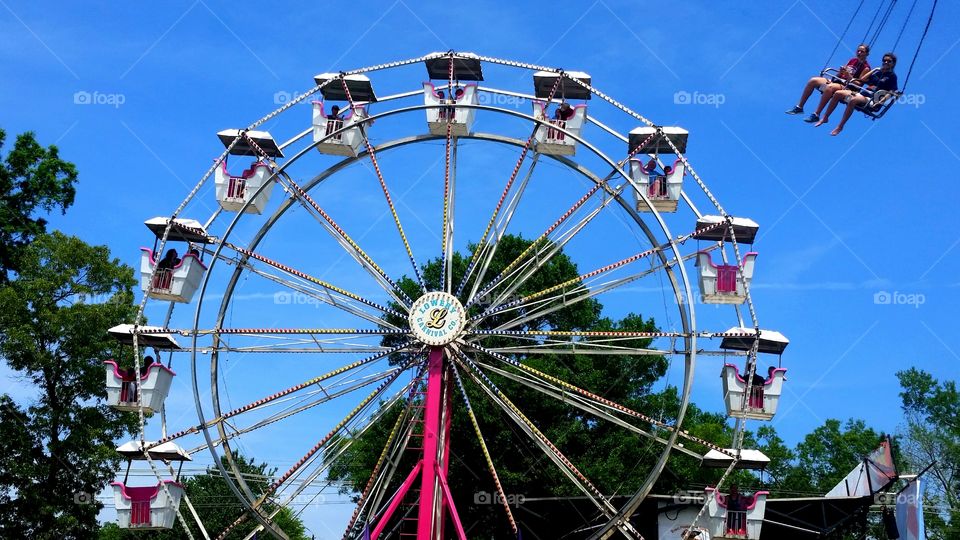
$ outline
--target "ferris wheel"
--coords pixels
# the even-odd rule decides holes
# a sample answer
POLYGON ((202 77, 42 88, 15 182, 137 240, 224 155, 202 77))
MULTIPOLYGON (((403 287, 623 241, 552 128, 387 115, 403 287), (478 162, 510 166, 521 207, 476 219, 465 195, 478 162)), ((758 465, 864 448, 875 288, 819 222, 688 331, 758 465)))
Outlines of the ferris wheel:
MULTIPOLYGON (((728 214, 685 156, 689 133, 680 127, 659 126, 594 87, 590 74, 453 51, 315 77, 315 86, 244 129, 227 129, 217 134, 226 149, 170 216, 146 221, 157 240, 141 254, 141 286, 145 293, 136 322, 110 331, 137 351, 129 369, 107 362, 107 398, 114 407, 140 414, 140 439, 120 447, 123 457, 146 460, 158 482, 143 487, 114 482, 120 527, 158 530, 195 519, 204 537, 224 537, 245 522, 285 539, 274 519, 284 507, 300 504, 365 433, 379 429, 387 435, 351 517, 339 526, 345 538, 467 538, 448 476, 459 442, 450 436, 454 415, 465 415, 488 473, 487 482, 513 535, 523 534, 489 440, 507 432, 591 504, 590 538, 642 538, 633 519, 675 452, 730 471, 751 464, 741 445, 745 420, 770 420, 776 411, 786 369, 771 365, 766 377, 756 374, 788 345, 782 334, 760 328, 750 290, 757 223, 728 214), (644 469, 623 466, 632 491, 618 499, 591 478, 524 401, 510 391, 517 388, 558 403, 595 426, 619 430, 654 449, 644 469), (601 357, 607 362, 668 360, 680 406, 670 418, 607 398, 606 386, 582 387, 565 375, 577 357, 601 357), (200 452, 208 454, 247 511, 224 531, 207 531, 177 478, 176 466, 200 452), (682 430, 699 358, 721 357, 723 407, 737 422, 732 448, 699 438, 682 430), (241 473, 240 456, 258 451, 292 464, 259 490, 241 473), (164 414, 173 378, 189 366, 197 419, 192 421, 164 414), (584 328, 567 312, 595 308, 610 322, 638 312, 658 325, 640 329, 614 323, 584 328), (212 190, 218 209, 201 221, 187 215, 212 190), (146 306, 166 306, 162 324, 139 324, 146 306), (503 426, 484 424, 474 412, 481 403, 501 415, 503 426)), ((762 492, 732 532, 723 496, 711 490, 690 525, 710 529, 712 537, 757 538, 763 511, 762 492)))

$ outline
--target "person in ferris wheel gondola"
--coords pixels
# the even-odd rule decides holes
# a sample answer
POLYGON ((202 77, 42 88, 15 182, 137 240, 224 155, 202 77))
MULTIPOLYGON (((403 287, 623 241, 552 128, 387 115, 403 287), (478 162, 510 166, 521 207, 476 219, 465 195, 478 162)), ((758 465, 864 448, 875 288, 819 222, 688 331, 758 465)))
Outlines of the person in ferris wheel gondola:
POLYGON ((846 108, 840 121, 836 127, 830 134, 834 137, 841 132, 855 109, 859 108, 863 109, 876 110, 888 99, 895 99, 898 86, 897 74, 893 71, 898 57, 893 53, 889 52, 883 55, 881 67, 873 70, 864 78, 853 81, 851 86, 860 90, 848 89, 836 92, 831 100, 823 119, 818 122, 816 126, 826 123, 839 102, 849 97, 846 108))
POLYGON ((804 121, 811 123, 818 121, 820 113, 832 97, 834 93, 843 89, 849 81, 865 76, 869 73, 870 69, 867 57, 871 48, 866 44, 862 44, 857 47, 855 56, 837 70, 837 74, 828 77, 824 76, 815 76, 810 78, 803 91, 798 105, 785 112, 792 115, 803 114, 803 106, 816 88, 822 87, 822 95, 815 112, 806 117, 804 121))

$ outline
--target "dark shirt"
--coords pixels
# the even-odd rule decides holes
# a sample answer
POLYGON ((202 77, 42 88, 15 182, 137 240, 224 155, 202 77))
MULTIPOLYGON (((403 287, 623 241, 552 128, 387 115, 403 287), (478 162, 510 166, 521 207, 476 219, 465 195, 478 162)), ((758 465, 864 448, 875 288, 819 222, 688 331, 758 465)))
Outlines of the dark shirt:
POLYGON ((868 95, 872 95, 876 90, 897 91, 897 76, 892 70, 885 72, 881 70, 875 72, 868 77, 864 84, 864 89, 861 90, 861 94, 868 95))

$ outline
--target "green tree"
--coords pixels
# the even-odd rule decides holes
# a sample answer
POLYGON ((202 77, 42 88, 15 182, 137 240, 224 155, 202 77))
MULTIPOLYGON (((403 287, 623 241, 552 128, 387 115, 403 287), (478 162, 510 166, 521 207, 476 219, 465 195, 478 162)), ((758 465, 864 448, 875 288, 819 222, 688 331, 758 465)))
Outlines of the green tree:
POLYGON ((933 538, 960 538, 960 398, 955 381, 939 381, 927 372, 912 368, 897 373, 902 388, 901 397, 906 420, 901 439, 902 452, 912 472, 918 472, 929 465, 934 464, 924 476, 927 509, 942 508, 940 512, 927 510, 928 535, 933 538))
MULTIPOLYGON (((217 468, 211 467, 205 473, 183 480, 184 488, 207 532, 212 537, 218 535, 237 519, 244 511, 242 504, 238 501, 217 468)), ((100 532, 99 540, 126 540, 138 538, 148 538, 152 540, 171 540, 187 538, 178 519, 174 528, 168 531, 146 533, 122 529, 113 523, 105 524, 100 532)), ((269 485, 269 478, 275 475, 277 469, 268 469, 268 465, 237 455, 236 461, 237 466, 253 492, 259 497, 269 485)), ((309 538, 304 525, 291 508, 284 506, 273 520, 292 540, 305 540, 309 538)), ((232 531, 226 538, 231 540, 243 538, 256 527, 255 520, 249 519, 232 531)), ((186 505, 182 504, 180 510, 189 526, 194 538, 203 538, 186 505)), ((267 505, 264 510, 269 514, 275 507, 267 505)), ((228 462, 222 457, 225 467, 228 462)))
POLYGON ((134 281, 131 268, 112 258, 105 246, 91 246, 78 239, 57 232, 38 236, 18 253, 16 277, 0 288, 0 357, 37 396, 21 404, 7 395, 0 396, 0 436, 5 448, 0 454, 0 536, 7 538, 45 537, 82 538, 91 536, 97 529, 96 517, 101 505, 92 498, 114 475, 118 462, 114 441, 133 430, 136 416, 116 412, 103 403, 104 368, 102 362, 116 352, 116 343, 104 330, 132 318, 134 312, 132 288, 134 281), (92 298, 102 299, 99 303, 83 302, 92 298))
MULTIPOLYGON (((663 447, 611 423, 488 371, 491 378, 604 494, 628 494, 638 487, 663 447)), ((556 354, 530 356, 521 359, 527 365, 659 419, 673 404, 669 398, 655 399, 650 387, 667 371, 667 360, 660 355, 598 356, 556 354)), ((583 496, 524 434, 509 417, 484 394, 482 390, 464 377, 468 395, 507 494, 529 498, 583 496)), ((449 477, 451 490, 464 526, 500 538, 509 534, 501 507, 487 503, 481 492, 492 493, 496 490, 459 393, 455 391, 451 436, 452 456, 449 477)), ((592 298, 525 322, 518 330, 534 329, 656 331, 654 321, 632 313, 617 321, 602 316, 602 305, 592 298)), ((352 449, 332 466, 330 477, 347 482, 357 493, 364 487, 399 412, 399 408, 353 443, 352 449)), ((564 253, 558 253, 515 293, 521 295, 538 291, 580 275, 575 264, 564 253)), ((504 236, 487 273, 487 279, 494 277, 531 244, 517 236, 504 236)), ((539 505, 540 518, 519 510, 515 513, 522 520, 530 520, 543 538, 543 528, 553 523, 569 523, 576 514, 560 505, 539 505)), ((440 262, 435 260, 425 266, 423 275, 430 291, 440 289, 440 262)), ((393 481, 395 487, 415 462, 414 452, 408 452, 393 481)), ((456 253, 453 260, 454 284, 464 275, 468 260, 456 253)), ((509 318, 525 315, 525 311, 493 315, 486 326, 493 327, 509 318)), ((485 347, 517 344, 507 338, 483 339, 485 347)), ((411 297, 417 297, 418 289, 410 278, 399 283, 411 297)), ((650 339, 637 339, 631 345, 641 349, 649 346, 650 339)), ((478 360, 497 364, 497 360, 481 355, 471 355, 478 360)), ((576 525, 591 518, 584 515, 576 525)), ((395 363, 408 357, 397 355, 395 363)), ((397 343, 387 338, 385 344, 397 343)))
POLYGON ((814 496, 828 492, 868 455, 878 447, 882 435, 866 425, 864 421, 852 418, 843 423, 836 419, 829 419, 809 434, 795 448, 796 461, 793 467, 782 470, 781 488, 793 492, 814 496))
MULTIPOLYGON (((73 203, 75 192, 74 184, 77 179, 77 172, 73 164, 60 159, 57 146, 42 147, 36 140, 33 133, 27 132, 18 136, 13 148, 0 163, 0 284, 6 283, 10 277, 10 273, 18 270, 18 255, 34 238, 46 232, 46 220, 37 214, 41 212, 48 213, 58 209, 63 213, 73 203)), ((0 150, 2 150, 6 135, 0 128, 0 150)))

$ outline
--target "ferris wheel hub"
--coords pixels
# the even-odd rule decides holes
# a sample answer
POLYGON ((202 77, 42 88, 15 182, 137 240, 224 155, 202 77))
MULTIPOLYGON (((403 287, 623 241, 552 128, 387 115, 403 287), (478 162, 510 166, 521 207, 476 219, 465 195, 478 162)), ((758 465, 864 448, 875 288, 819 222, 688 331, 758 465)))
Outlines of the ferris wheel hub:
POLYGON ((416 338, 423 343, 432 346, 443 346, 455 340, 462 333, 466 320, 466 314, 464 308, 456 297, 446 292, 434 291, 425 294, 416 300, 411 308, 408 318, 411 330, 416 338))

